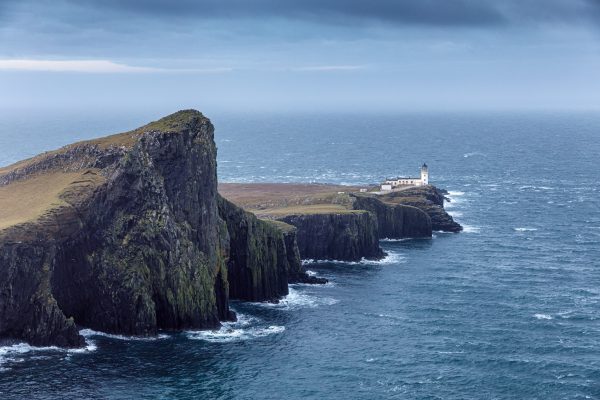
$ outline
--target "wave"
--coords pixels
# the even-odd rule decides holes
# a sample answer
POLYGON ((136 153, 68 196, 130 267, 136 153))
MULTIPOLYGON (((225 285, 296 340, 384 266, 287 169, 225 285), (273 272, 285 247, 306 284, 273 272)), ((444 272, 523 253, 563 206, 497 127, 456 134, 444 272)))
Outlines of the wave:
POLYGON ((445 202, 444 203, 444 208, 446 209, 453 208, 458 204, 460 204, 468 200, 465 199, 461 197, 465 195, 465 192, 461 191, 448 191, 448 193, 445 197, 449 200, 445 202))
POLYGON ((167 339, 171 337, 166 334, 160 334, 156 336, 149 337, 137 336, 129 336, 123 335, 113 334, 97 331, 90 329, 86 328, 79 331, 79 333, 87 339, 94 336, 100 336, 109 338, 113 339, 131 341, 153 341, 163 339, 167 339))
MULTIPOLYGON (((405 261, 405 257, 401 254, 393 251, 388 251, 385 257, 379 260, 372 260, 363 258, 359 261, 330 260, 324 259, 325 260, 313 259, 306 259, 302 260, 302 265, 319 264, 327 263, 332 264, 357 265, 383 265, 400 263, 405 261)), ((383 239, 380 241, 395 242, 399 242, 412 239, 406 238, 408 239, 383 239)))
POLYGON ((469 152, 471 153, 466 153, 462 156, 465 158, 473 157, 474 156, 479 156, 486 157, 488 156, 484 153, 480 152, 469 152))
POLYGON ((537 231, 537 228, 519 227, 513 229, 516 231, 519 232, 524 232, 537 231))
POLYGON ((237 312, 237 321, 233 322, 224 322, 219 330, 186 331, 186 338, 194 340, 202 340, 214 343, 225 343, 243 341, 267 336, 285 331, 285 326, 272 325, 263 327, 250 325, 261 323, 259 318, 237 312))
POLYGON ((480 227, 463 224, 462 225, 464 234, 465 233, 480 233, 481 228, 480 227))
POLYGON ((321 306, 327 306, 339 303, 339 300, 329 297, 320 297, 301 292, 292 286, 289 286, 289 294, 281 299, 278 303, 269 303, 267 302, 251 303, 257 306, 287 310, 294 310, 302 308, 315 308, 321 306))
POLYGON ((536 319, 543 320, 552 320, 553 318, 553 317, 547 314, 546 314, 536 313, 538 314, 534 314, 534 316, 536 319))
POLYGON ((458 217, 462 217, 463 215, 463 213, 459 211, 447 211, 447 215, 448 214, 454 218, 458 217))
POLYGON ((523 185, 518 188, 520 190, 522 190, 531 189, 535 191, 544 190, 553 190, 556 188, 552 187, 543 186, 527 185, 523 185))
MULTIPOLYGON (((385 238, 379 239, 380 242, 391 243, 396 243, 408 241, 419 240, 429 240, 429 238, 423 237, 408 237, 406 238, 385 238)), ((361 260, 360 264, 361 263, 370 263, 377 262, 377 260, 373 261, 374 260, 361 260)), ((387 256, 383 258, 385 259, 379 260, 380 261, 384 260, 388 257, 387 256)))
POLYGON ((95 342, 86 338, 86 346, 82 348, 78 348, 72 349, 53 346, 40 347, 36 346, 32 346, 26 343, 18 343, 4 346, 0 346, 0 371, 6 370, 8 368, 3 367, 3 363, 21 361, 20 356, 33 352, 46 352, 59 353, 74 354, 91 352, 97 350, 95 342))
MULTIPOLYGON (((323 284, 303 283, 300 282, 291 284, 288 286, 295 287, 305 287, 316 288, 331 287, 335 286, 335 284, 330 276, 326 276, 327 282, 323 284)), ((310 270, 306 270, 306 274, 309 276, 314 277, 321 277, 321 274, 320 274, 315 271, 310 270)))

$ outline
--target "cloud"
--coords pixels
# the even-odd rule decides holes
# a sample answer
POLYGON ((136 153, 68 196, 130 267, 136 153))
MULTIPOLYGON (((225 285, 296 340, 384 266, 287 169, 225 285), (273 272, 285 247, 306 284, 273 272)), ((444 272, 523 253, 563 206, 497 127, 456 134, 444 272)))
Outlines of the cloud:
POLYGON ((20 11, 36 13, 42 9, 46 16, 52 15, 63 21, 73 17, 72 24, 83 21, 92 22, 103 16, 106 22, 117 19, 128 21, 135 19, 153 18, 159 20, 193 20, 198 21, 218 19, 254 19, 279 18, 297 21, 310 21, 328 24, 383 23, 395 25, 455 26, 487 26, 529 23, 539 21, 563 21, 572 23, 595 20, 600 13, 600 0, 385 0, 179 0, 175 1, 169 0, 74 0, 4 0, 1 2, 20 6, 20 11))
POLYGON ((363 65, 323 65, 321 66, 315 66, 295 67, 290 69, 291 71, 302 72, 319 72, 340 71, 351 71, 362 70, 367 67, 363 65))
POLYGON ((116 21, 127 22, 149 18, 163 21, 188 20, 203 21, 217 19, 254 19, 277 18, 297 21, 304 21, 335 25, 362 22, 367 24, 380 22, 395 25, 475 26, 503 24, 505 17, 493 1, 477 0, 176 0, 146 0, 142 3, 138 0, 56 0, 52 1, 38 0, 2 0, 5 10, 17 9, 22 14, 29 14, 44 18, 54 18, 62 24, 78 25, 112 23, 116 21))
POLYGON ((181 69, 172 69, 149 67, 132 66, 114 62, 107 60, 44 60, 22 59, 0 59, 0 71, 27 71, 50 72, 69 72, 92 73, 167 73, 171 72, 182 73, 219 73, 232 71, 232 68, 181 69))
POLYGON ((174 30, 190 28, 193 24, 220 20, 227 26, 232 20, 263 21, 270 18, 296 22, 308 22, 334 26, 349 25, 355 27, 377 24, 396 26, 463 27, 481 27, 532 24, 540 22, 562 22, 576 25, 582 22, 597 23, 600 16, 600 0, 368 0, 145 0, 17 0, 0 0, 0 18, 9 21, 25 17, 24 21, 40 20, 49 27, 59 31, 71 28, 111 30, 126 32, 141 28, 150 29, 161 29, 164 22, 174 30), (151 20, 155 25, 142 24, 151 20))
POLYGON ((120 73, 143 72, 156 72, 157 70, 153 68, 143 67, 138 67, 121 64, 106 60, 42 60, 20 59, 5 59, 0 61, 0 70, 19 71, 36 71, 59 72, 74 72, 97 73, 120 73))

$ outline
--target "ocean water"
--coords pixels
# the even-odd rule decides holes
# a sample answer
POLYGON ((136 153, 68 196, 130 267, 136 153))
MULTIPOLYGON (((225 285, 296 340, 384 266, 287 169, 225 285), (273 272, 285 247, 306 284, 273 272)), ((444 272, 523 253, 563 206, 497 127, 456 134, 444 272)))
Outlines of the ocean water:
MULTIPOLYGON (((164 334, 151 341, 84 331, 89 347, 76 351, 15 345, 0 347, 0 399, 109 398, 196 399, 599 399, 600 391, 600 114, 423 113, 390 115, 213 115, 219 152, 219 179, 238 182, 270 181, 291 182, 371 183, 395 174, 416 174, 422 162, 428 162, 432 183, 451 191, 447 208, 466 229, 460 234, 436 233, 434 239, 381 242, 389 257, 379 262, 341 263, 307 263, 308 270, 331 280, 324 286, 292 285, 289 296, 278 304, 233 303, 241 319, 216 331, 164 334)), ((160 115, 149 112, 101 114, 94 113, 60 114, 4 114, 0 120, 0 166, 76 140, 135 127, 160 115)))

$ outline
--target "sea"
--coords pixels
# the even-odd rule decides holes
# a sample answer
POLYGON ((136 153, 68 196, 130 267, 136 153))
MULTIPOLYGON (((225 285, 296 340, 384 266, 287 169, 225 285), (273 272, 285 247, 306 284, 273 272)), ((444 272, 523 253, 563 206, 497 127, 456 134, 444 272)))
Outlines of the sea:
MULTIPOLYGON (((277 304, 232 302, 240 320, 213 331, 166 332, 153 339, 118 336, 82 329, 88 347, 81 349, 38 348, 20 343, 0 347, 0 399, 512 399, 600 399, 600 113, 585 112, 405 112, 380 114, 340 113, 219 113, 210 116, 216 128, 219 180, 226 182, 305 182, 368 185, 396 175, 417 175, 422 162, 428 163, 431 183, 449 192, 446 208, 465 229, 459 234, 435 232, 432 239, 385 240, 380 243, 387 255, 382 261, 340 262, 305 262, 310 273, 330 280, 325 286, 290 285, 290 294, 277 304)), ((76 141, 134 128, 175 110, 105 111, 101 110, 37 112, 0 112, 0 166, 76 141)))

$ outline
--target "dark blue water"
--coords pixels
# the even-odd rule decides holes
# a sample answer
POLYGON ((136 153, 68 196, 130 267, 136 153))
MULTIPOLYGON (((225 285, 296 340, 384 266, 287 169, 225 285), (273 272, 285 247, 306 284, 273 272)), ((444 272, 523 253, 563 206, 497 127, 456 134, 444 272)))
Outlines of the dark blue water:
MULTIPOLYGON (((17 345, 0 349, 0 398, 69 398, 362 399, 588 399, 600 399, 600 114, 457 114, 354 115, 213 115, 219 152, 219 175, 223 181, 309 181, 343 183, 371 183, 390 175, 416 173, 423 160, 430 165, 431 182, 452 192, 448 210, 466 227, 464 234, 436 234, 432 240, 413 240, 381 243, 390 256, 382 262, 310 264, 308 269, 331 280, 325 287, 293 285, 290 296, 279 305, 233 304, 241 319, 217 332, 186 332, 150 341, 104 336, 86 330, 88 349, 74 352, 17 345)), ((4 115, 0 123, 0 165, 76 140, 133 127, 159 114, 141 113, 112 115, 4 115)))

